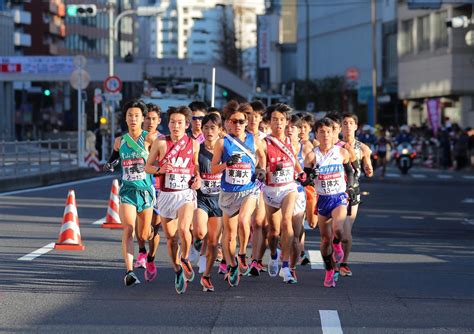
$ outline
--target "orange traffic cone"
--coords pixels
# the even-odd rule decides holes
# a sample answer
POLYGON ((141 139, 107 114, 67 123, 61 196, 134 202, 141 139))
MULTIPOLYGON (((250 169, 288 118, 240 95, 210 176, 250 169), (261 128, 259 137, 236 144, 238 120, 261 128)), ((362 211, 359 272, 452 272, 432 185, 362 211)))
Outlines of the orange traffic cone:
POLYGON ((55 245, 54 249, 65 250, 83 250, 86 248, 82 244, 81 236, 79 226, 79 220, 78 216, 74 190, 69 190, 62 222, 61 229, 59 235, 58 241, 55 245))
POLYGON ((121 223, 119 215, 119 184, 117 179, 114 179, 112 185, 109 201, 105 222, 101 226, 104 228, 123 228, 123 225, 121 223))

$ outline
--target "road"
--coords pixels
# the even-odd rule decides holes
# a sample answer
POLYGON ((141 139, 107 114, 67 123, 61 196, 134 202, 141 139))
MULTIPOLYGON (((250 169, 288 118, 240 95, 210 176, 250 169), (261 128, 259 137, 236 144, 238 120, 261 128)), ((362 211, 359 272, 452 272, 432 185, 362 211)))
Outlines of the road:
MULTIPOLYGON (((407 182, 388 182, 376 180, 364 184, 365 195, 354 230, 352 261, 353 277, 340 279, 335 289, 322 288, 324 271, 306 266, 298 268, 298 285, 288 285, 266 275, 256 278, 244 277, 237 288, 231 288, 214 272, 215 293, 203 293, 197 279, 191 283, 185 295, 176 295, 173 283, 174 278, 164 245, 160 245, 157 267, 159 275, 156 281, 127 289, 123 284, 124 269, 120 251, 121 231, 105 229, 93 223, 104 217, 112 178, 100 178, 83 182, 0 195, 0 332, 97 333, 111 332, 120 333, 204 332, 223 333, 243 332, 250 333, 474 333, 474 256, 474 182, 468 179, 459 181, 428 182, 422 179, 411 179, 407 182), (74 189, 76 193, 81 232, 86 251, 50 251, 30 261, 22 261, 18 259, 55 241, 58 235, 68 189, 74 189)), ((307 248, 311 250, 313 267, 318 269, 319 232, 307 230, 307 248)))

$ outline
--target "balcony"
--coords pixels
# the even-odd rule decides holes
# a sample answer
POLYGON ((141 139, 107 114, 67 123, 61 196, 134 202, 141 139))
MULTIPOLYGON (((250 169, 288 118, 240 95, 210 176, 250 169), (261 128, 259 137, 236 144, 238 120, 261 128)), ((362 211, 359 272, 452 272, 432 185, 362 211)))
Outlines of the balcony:
POLYGON ((19 32, 15 32, 14 35, 14 45, 16 46, 27 47, 31 47, 32 43, 31 42, 31 36, 32 35, 19 32))
POLYGON ((14 21, 15 24, 19 24, 30 25, 31 23, 31 14, 32 13, 17 9, 14 9, 11 11, 14 21))

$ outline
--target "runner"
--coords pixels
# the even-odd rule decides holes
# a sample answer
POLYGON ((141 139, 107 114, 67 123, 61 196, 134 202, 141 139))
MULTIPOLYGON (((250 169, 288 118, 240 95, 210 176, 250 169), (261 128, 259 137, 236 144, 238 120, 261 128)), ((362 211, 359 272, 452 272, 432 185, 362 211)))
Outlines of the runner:
POLYGON ((142 130, 142 124, 148 112, 147 108, 143 101, 135 99, 125 103, 124 109, 128 131, 125 135, 116 138, 113 147, 114 152, 105 167, 106 169, 113 170, 113 161, 120 157, 122 176, 122 182, 119 193, 120 200, 119 211, 120 220, 123 226, 122 246, 122 250, 127 272, 124 278, 124 282, 126 286, 131 286, 141 283, 133 271, 133 265, 134 247, 133 242, 135 230, 139 239, 148 240, 152 232, 150 223, 152 219, 152 209, 155 196, 153 188, 151 175, 146 174, 145 169, 145 162, 148 156, 148 148, 152 142, 153 136, 148 135, 148 131, 142 130))
POLYGON ((289 267, 289 263, 294 237, 294 233, 292 221, 296 200, 298 196, 297 186, 295 180, 295 171, 298 175, 304 172, 297 160, 289 138, 284 134, 288 123, 288 119, 292 109, 284 104, 277 104, 268 108, 267 113, 270 119, 271 134, 266 137, 263 145, 266 156, 267 173, 266 174, 266 185, 263 189, 263 195, 267 216, 269 221, 268 242, 271 254, 271 258, 268 264, 268 272, 270 276, 274 277, 278 275, 279 263, 279 252, 277 248, 279 238, 281 233, 281 252, 282 266, 280 275, 286 283, 296 283, 296 280, 291 273, 289 267))
POLYGON ((218 139, 222 124, 220 116, 212 113, 205 116, 203 120, 203 133, 206 140, 200 145, 199 156, 199 165, 201 180, 201 188, 197 190, 197 208, 194 213, 193 230, 195 241, 202 240, 206 237, 207 241, 207 251, 205 259, 203 274, 200 281, 204 291, 214 291, 214 287, 211 281, 211 270, 216 259, 217 253, 217 247, 222 228, 222 211, 219 207, 218 201, 219 197, 221 180, 222 174, 211 174, 211 163, 213 156, 214 147, 218 139))
POLYGON ((202 121, 204 117, 207 113, 208 108, 206 103, 201 101, 194 101, 189 104, 189 108, 191 109, 192 113, 191 129, 188 134, 191 138, 195 140, 200 144, 204 142, 204 136, 202 132, 202 121))
POLYGON ((161 192, 157 200, 157 207, 160 213, 160 217, 167 240, 167 248, 176 275, 175 280, 175 288, 178 294, 185 293, 187 286, 187 282, 194 280, 194 271, 188 258, 192 239, 190 229, 194 210, 196 206, 196 191, 200 186, 200 181, 198 165, 199 144, 184 133, 191 120, 191 110, 185 106, 176 108, 169 108, 168 113, 170 135, 154 141, 146 165, 146 172, 158 174, 161 192), (181 242, 181 252, 179 251, 178 238, 181 242))
POLYGON ((240 279, 239 272, 248 271, 248 266, 246 262, 246 252, 250 231, 250 220, 255 208, 258 195, 255 185, 255 177, 263 177, 265 171, 260 168, 256 170, 256 166, 265 167, 264 156, 260 142, 251 134, 245 132, 245 127, 247 123, 247 116, 252 110, 251 106, 247 103, 240 104, 235 101, 231 101, 225 106, 223 111, 225 116, 228 133, 223 139, 219 139, 215 145, 211 173, 216 174, 222 173, 221 192, 219 198, 220 206, 223 212, 224 233, 223 238, 223 248, 229 270, 226 277, 230 286, 238 286, 240 279), (236 238, 238 233, 240 246, 238 260, 236 260, 236 238))
MULTIPOLYGON (((259 189, 259 198, 257 202, 256 208, 252 216, 252 228, 253 232, 251 237, 252 241, 252 254, 249 274, 253 276, 259 276, 261 271, 267 271, 263 264, 263 256, 267 247, 267 240, 266 238, 268 225, 265 216, 265 206, 263 198, 263 194, 259 189)), ((247 132, 251 134, 261 142, 266 137, 266 133, 259 131, 259 126, 265 112, 265 105, 260 101, 254 101, 250 103, 252 110, 248 115, 248 119, 247 132)))
POLYGON ((355 135, 358 125, 358 119, 356 115, 348 113, 344 113, 343 116, 342 130, 343 134, 343 140, 354 150, 355 158, 357 159, 351 162, 353 168, 355 172, 355 182, 354 187, 355 195, 355 199, 350 202, 351 208, 350 212, 347 217, 344 224, 344 230, 342 242, 344 253, 344 257, 339 270, 341 276, 353 276, 348 264, 349 255, 352 248, 352 228, 358 212, 358 207, 360 203, 360 191, 359 182, 361 161, 362 162, 366 176, 371 177, 373 176, 373 170, 370 157, 371 155, 371 151, 368 146, 355 139, 355 135))
POLYGON ((326 272, 324 283, 324 287, 335 287, 336 284, 334 278, 335 271, 333 262, 340 262, 344 256, 344 252, 342 248, 341 242, 343 235, 343 228, 347 214, 348 194, 351 200, 355 199, 354 184, 354 177, 353 170, 350 164, 349 154, 346 149, 334 145, 334 122, 328 118, 324 118, 315 123, 316 139, 320 142, 320 146, 315 148, 312 152, 307 155, 305 159, 305 171, 312 178, 316 177, 316 189, 319 196, 318 203, 318 220, 321 237, 321 241, 320 250, 325 264, 326 272), (347 177, 347 184, 345 178, 347 177))

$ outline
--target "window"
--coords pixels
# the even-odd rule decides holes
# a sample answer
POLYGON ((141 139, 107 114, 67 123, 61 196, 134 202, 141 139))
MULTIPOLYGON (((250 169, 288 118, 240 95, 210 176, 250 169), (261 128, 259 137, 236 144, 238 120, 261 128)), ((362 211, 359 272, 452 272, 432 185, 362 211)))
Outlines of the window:
POLYGON ((430 48, 430 17, 431 16, 428 15, 421 17, 418 18, 417 27, 417 39, 418 51, 422 51, 429 50, 430 48))
POLYGON ((442 11, 434 14, 433 26, 434 36, 434 45, 435 49, 446 47, 448 46, 448 35, 447 28, 445 22, 447 18, 447 11, 442 11))
POLYGON ((188 12, 188 7, 183 7, 183 13, 187 14, 188 12))
POLYGON ((404 55, 413 53, 413 20, 411 20, 401 21, 400 47, 400 55, 404 55))

